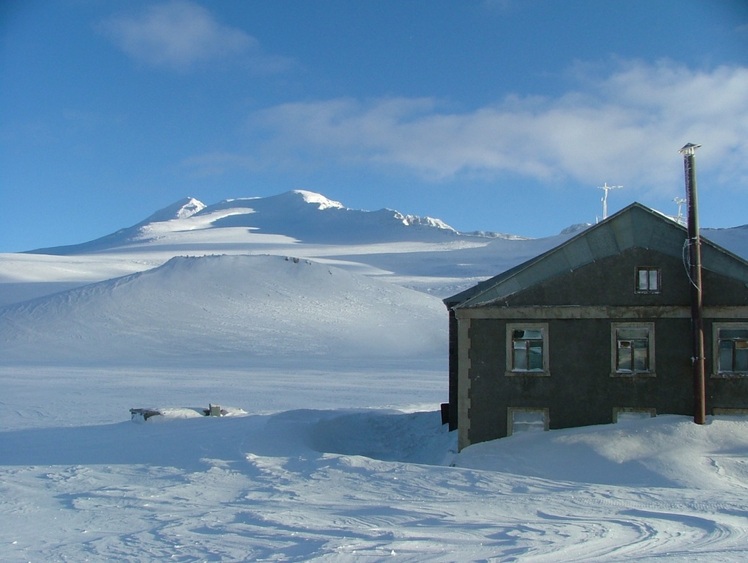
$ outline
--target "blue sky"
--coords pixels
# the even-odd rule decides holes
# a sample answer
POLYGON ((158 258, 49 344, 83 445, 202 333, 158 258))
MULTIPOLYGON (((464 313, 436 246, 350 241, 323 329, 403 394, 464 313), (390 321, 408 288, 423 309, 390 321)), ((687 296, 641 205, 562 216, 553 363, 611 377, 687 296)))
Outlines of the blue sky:
POLYGON ((0 7, 0 253, 87 241, 133 224, 184 196, 193 196, 208 204, 229 198, 273 195, 293 189, 315 190, 354 209, 391 209, 439 218, 461 231, 488 230, 538 237, 551 235, 574 223, 593 222, 602 214, 600 185, 624 185, 607 198, 611 213, 635 200, 674 215, 676 197, 684 197, 683 161, 677 150, 687 142, 703 144, 696 157, 702 227, 727 227, 748 224, 748 3, 743 0, 598 0, 226 1, 4 0, 0 7))

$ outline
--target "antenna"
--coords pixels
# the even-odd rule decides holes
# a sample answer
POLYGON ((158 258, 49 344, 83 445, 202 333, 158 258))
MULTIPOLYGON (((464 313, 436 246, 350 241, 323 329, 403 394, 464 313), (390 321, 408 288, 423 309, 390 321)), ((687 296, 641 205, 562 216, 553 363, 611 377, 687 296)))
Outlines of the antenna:
POLYGON ((687 198, 681 198, 677 197, 672 200, 677 204, 677 209, 678 209, 677 213, 676 220, 679 224, 684 225, 686 221, 683 219, 682 206, 687 202, 687 198))
POLYGON ((601 198, 602 204, 602 210, 603 214, 602 216, 603 220, 607 218, 608 214, 607 201, 608 193, 610 190, 623 188, 623 186, 608 186, 606 182, 603 186, 597 188, 604 190, 604 195, 602 199, 601 198))

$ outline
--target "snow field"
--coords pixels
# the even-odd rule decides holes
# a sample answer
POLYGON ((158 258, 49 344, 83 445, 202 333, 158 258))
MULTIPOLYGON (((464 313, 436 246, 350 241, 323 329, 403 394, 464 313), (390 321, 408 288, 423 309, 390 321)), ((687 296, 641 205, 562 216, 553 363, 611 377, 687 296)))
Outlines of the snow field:
MULTIPOLYGON (((674 415, 594 427, 517 435, 456 452, 456 438, 440 424, 439 403, 447 401, 447 313, 439 299, 547 249, 561 241, 461 236, 441 224, 384 210, 366 216, 306 191, 277 198, 233 200, 208 208, 193 200, 180 201, 136 226, 56 255, 0 255, 0 558, 4 561, 382 561, 744 561, 748 556, 748 420, 711 417, 704 427, 674 415), (163 408, 166 416, 139 423, 130 420, 129 408, 163 408), (232 417, 193 416, 211 403, 230 408, 232 417)), ((744 228, 710 231, 709 237, 748 257, 744 228)))
POLYGON ((684 417, 666 417, 595 427, 519 435, 455 452, 455 438, 441 424, 436 404, 442 392, 440 371, 412 370, 405 364, 398 370, 372 366, 370 371, 327 373, 327 385, 313 385, 323 374, 298 368, 256 370, 254 375, 231 369, 142 369, 130 378, 133 368, 2 368, 0 382, 11 394, 4 398, 0 441, 0 536, 5 560, 213 560, 338 561, 395 559, 409 561, 562 561, 685 560, 741 561, 748 553, 748 421, 722 418, 699 428, 684 417), (248 411, 247 416, 179 418, 137 423, 129 420, 130 406, 207 406, 208 401, 248 411), (30 400, 14 414, 6 411, 30 400))

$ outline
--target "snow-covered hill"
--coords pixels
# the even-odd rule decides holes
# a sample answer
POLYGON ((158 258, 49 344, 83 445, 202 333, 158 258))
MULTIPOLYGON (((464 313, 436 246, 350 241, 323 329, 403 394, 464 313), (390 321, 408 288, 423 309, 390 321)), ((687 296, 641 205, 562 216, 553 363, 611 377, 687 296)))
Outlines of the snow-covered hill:
POLYGON ((334 361, 355 358, 361 360, 384 356, 394 359, 433 354, 446 349, 445 310, 438 300, 400 286, 298 258, 270 256, 223 256, 175 258, 155 269, 82 287, 17 305, 0 308, 0 363, 17 362, 135 363, 168 361, 182 363, 282 364, 288 358, 304 358, 334 361))

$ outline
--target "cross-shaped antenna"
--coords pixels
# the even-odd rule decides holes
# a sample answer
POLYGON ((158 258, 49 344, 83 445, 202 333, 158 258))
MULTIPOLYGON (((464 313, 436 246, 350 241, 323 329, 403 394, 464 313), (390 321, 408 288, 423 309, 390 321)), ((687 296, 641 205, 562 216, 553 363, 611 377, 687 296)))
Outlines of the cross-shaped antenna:
POLYGON ((687 200, 684 198, 677 197, 672 200, 677 204, 677 210, 678 208, 676 220, 679 224, 684 224, 682 210, 683 204, 685 204, 687 200))
POLYGON ((604 195, 602 199, 602 208, 603 214, 602 219, 606 219, 608 215, 607 201, 608 193, 610 190, 623 188, 623 186, 608 186, 606 182, 603 186, 597 188, 604 190, 604 195))

